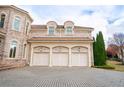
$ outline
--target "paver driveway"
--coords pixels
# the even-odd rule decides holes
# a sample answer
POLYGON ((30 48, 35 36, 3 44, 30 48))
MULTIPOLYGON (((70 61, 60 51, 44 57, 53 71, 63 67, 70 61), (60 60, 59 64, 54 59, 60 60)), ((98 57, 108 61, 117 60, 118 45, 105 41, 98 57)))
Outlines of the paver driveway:
POLYGON ((47 67, 24 67, 26 68, 13 69, 4 71, 0 71, 0 86, 3 87, 5 86, 10 87, 8 86, 15 87, 35 87, 94 87, 94 86, 98 87, 103 86, 103 87, 118 86, 116 87, 123 86, 124 88, 124 72, 111 71, 107 70, 93 68, 83 67, 70 67, 72 68, 66 67, 51 67, 53 68, 47 67))

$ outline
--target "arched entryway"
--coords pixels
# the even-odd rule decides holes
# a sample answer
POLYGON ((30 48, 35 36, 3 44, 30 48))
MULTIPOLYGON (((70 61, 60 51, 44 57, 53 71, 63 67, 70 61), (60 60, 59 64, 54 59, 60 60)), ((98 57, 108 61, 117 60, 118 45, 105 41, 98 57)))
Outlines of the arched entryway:
POLYGON ((75 46, 77 47, 73 47, 71 50, 72 53, 70 54, 72 54, 71 59, 72 60, 71 63, 72 66, 88 66, 88 48, 80 46, 75 46))
POLYGON ((69 49, 67 47, 61 46, 56 46, 58 47, 54 47, 52 50, 52 65, 55 66, 68 66, 69 62, 69 49))
POLYGON ((33 56, 32 65, 35 66, 35 65, 38 66, 38 65, 43 66, 48 66, 49 64, 49 63, 50 49, 48 47, 42 46, 37 46, 39 47, 34 47, 33 50, 33 56))

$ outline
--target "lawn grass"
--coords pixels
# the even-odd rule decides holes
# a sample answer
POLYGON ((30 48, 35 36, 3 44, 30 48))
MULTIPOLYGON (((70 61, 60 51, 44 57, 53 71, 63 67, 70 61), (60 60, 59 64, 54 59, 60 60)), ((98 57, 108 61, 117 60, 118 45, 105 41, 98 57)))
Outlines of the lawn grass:
POLYGON ((107 60, 107 64, 103 66, 92 66, 96 68, 107 69, 111 70, 124 72, 124 65, 122 65, 122 62, 115 61, 109 60, 107 60))
POLYGON ((122 62, 114 61, 107 60, 107 65, 114 67, 115 69, 112 70, 120 71, 124 72, 124 65, 122 65, 122 62))

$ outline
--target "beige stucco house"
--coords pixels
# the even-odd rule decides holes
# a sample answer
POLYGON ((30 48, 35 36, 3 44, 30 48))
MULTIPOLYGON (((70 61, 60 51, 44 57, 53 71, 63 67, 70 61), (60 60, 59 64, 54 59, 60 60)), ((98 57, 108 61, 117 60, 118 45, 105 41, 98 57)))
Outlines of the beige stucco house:
POLYGON ((51 66, 49 67, 58 66, 70 66, 68 67, 75 66, 91 66, 94 64, 93 57, 93 39, 91 35, 93 28, 87 27, 75 26, 75 24, 71 21, 67 21, 62 24, 64 25, 60 25, 53 21, 48 22, 44 25, 31 25, 32 21, 33 21, 28 12, 17 7, 13 6, 0 6, 0 62, 3 63, 19 65, 40 66, 51 66))

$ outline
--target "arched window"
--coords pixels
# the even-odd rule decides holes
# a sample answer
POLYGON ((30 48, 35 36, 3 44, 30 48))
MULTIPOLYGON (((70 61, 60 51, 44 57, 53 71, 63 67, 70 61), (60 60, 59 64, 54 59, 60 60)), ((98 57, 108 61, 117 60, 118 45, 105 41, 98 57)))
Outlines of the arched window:
POLYGON ((11 58, 15 58, 16 55, 17 43, 16 41, 12 41, 10 48, 10 53, 9 57, 11 58))
POLYGON ((0 18, 0 28, 3 28, 4 26, 5 18, 5 14, 2 14, 0 18))
POLYGON ((16 16, 14 20, 13 27, 13 28, 15 31, 19 31, 20 27, 20 17, 16 16))
POLYGON ((47 28, 48 32, 47 33, 48 35, 52 35, 56 34, 57 23, 54 21, 49 21, 47 24, 47 28))

